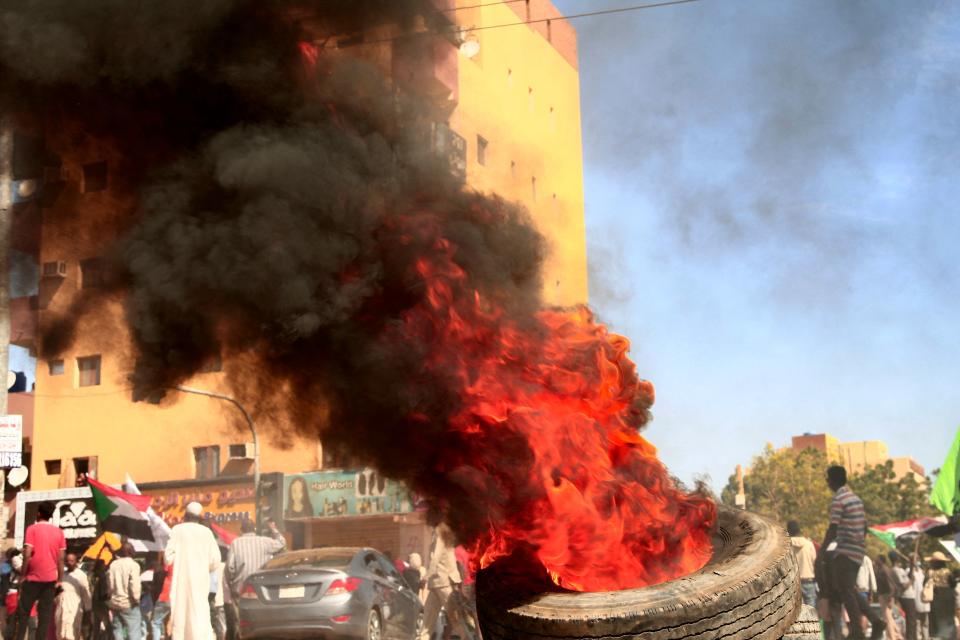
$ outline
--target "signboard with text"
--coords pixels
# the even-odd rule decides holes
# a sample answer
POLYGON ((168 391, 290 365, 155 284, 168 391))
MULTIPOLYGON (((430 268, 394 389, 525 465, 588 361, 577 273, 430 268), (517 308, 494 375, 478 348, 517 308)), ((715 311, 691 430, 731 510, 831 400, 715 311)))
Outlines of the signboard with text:
POLYGON ((35 523, 38 505, 42 502, 50 502, 55 509, 51 523, 63 530, 69 548, 73 550, 82 550, 94 542, 98 536, 98 524, 91 492, 87 486, 57 490, 22 492, 18 494, 15 533, 16 547, 22 547, 24 534, 27 527, 35 523))
POLYGON ((290 519, 409 513, 414 510, 414 497, 404 485, 394 480, 386 478, 373 468, 354 471, 322 471, 284 476, 284 519, 290 519))
POLYGON ((23 436, 22 421, 22 416, 18 415, 8 415, 4 416, 0 416, 0 467, 17 467, 22 465, 22 440, 23 436))
POLYGON ((142 487, 143 493, 153 498, 152 509, 171 526, 182 522, 186 507, 191 502, 197 502, 203 506, 204 513, 217 524, 224 525, 245 520, 253 520, 255 516, 254 491, 252 480, 249 484, 212 484, 201 487, 172 488, 159 490, 142 487))

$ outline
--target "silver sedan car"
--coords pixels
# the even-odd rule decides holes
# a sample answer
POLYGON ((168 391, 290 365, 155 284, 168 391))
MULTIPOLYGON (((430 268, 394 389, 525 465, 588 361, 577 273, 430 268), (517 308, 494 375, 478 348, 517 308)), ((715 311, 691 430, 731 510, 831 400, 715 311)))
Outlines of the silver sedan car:
POLYGON ((331 547, 285 553, 272 559, 259 571, 251 575, 243 586, 239 602, 241 639, 246 640, 269 638, 317 638, 345 640, 415 640, 422 625, 423 608, 417 594, 408 586, 390 561, 375 549, 354 547, 331 547))

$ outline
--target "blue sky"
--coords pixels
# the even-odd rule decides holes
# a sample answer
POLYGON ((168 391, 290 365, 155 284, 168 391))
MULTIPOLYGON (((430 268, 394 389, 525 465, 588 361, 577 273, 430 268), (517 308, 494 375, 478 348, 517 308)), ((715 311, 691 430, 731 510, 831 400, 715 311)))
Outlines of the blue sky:
MULTIPOLYGON (((940 465, 960 420, 960 215, 960 3, 935 0, 704 0, 698 3, 578 20, 591 299, 601 318, 630 339, 640 372, 657 386, 656 418, 646 431, 673 472, 685 481, 706 473, 719 491, 737 463, 746 462, 768 442, 784 446, 795 433, 827 431, 844 440, 885 439, 893 455, 911 455, 929 470, 940 465)), ((631 4, 625 1, 554 0, 566 14, 631 4)))

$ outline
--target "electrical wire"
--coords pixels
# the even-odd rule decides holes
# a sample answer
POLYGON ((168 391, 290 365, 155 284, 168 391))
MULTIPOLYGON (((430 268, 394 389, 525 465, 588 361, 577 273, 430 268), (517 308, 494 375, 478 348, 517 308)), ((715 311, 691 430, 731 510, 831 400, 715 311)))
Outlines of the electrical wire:
POLYGON ((497 1, 465 6, 440 10, 445 13, 452 13, 458 11, 493 6, 508 4, 513 4, 521 2, 525 2, 528 0, 499 0, 497 1))
MULTIPOLYGON (((352 42, 340 48, 383 43, 425 35, 439 35, 457 33, 466 34, 471 32, 534 24, 577 19, 589 17, 610 15, 656 8, 700 2, 702 0, 662 0, 664 1, 638 5, 559 16, 551 18, 546 18, 493 25, 473 27, 454 27, 453 29, 436 31, 420 31, 387 38, 357 42, 352 42)), ((513 0, 506 2, 498 2, 474 6, 489 6, 489 4, 506 4, 513 0)), ((462 7, 459 9, 465 9, 474 7, 462 7)))

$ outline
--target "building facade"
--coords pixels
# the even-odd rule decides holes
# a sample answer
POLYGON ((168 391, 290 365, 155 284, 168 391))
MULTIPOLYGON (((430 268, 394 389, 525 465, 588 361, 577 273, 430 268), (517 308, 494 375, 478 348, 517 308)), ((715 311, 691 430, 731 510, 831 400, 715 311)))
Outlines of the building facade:
MULTIPOLYGON (((493 192, 526 205, 551 247, 544 279, 544 299, 548 304, 569 305, 588 301, 576 34, 548 0, 482 6, 466 0, 423 0, 423 10, 432 25, 440 15, 452 28, 429 40, 428 55, 417 59, 416 89, 432 93, 444 104, 438 125, 448 131, 468 186, 483 192, 493 192), (549 22, 492 29, 488 27, 542 19, 549 22)), ((37 361, 31 465, 32 490, 71 486, 75 478, 89 473, 108 483, 121 483, 128 473, 140 486, 243 476, 252 472, 251 439, 244 419, 233 406, 212 398, 175 393, 158 405, 133 401, 127 377, 134 358, 120 298, 85 309, 72 345, 56 359, 37 361)), ((84 289, 100 285, 99 258, 115 239, 102 231, 117 217, 129 216, 136 206, 131 190, 124 188, 124 159, 108 144, 84 131, 32 120, 26 115, 21 123, 23 146, 37 139, 60 160, 54 165, 38 164, 29 179, 42 180, 44 197, 20 204, 15 218, 20 247, 34 257, 40 275, 36 295, 13 301, 14 343, 38 352, 38 325, 75 311, 74 303, 84 289)), ((263 472, 301 473, 320 470, 332 464, 319 441, 295 436, 279 422, 260 423, 261 463, 263 472)), ((215 362, 184 385, 229 394, 225 373, 243 362, 215 362)), ((390 60, 389 72, 401 82, 404 38, 391 45, 364 45, 362 32, 357 55, 390 60)), ((371 33, 396 33, 379 24, 371 33)), ((317 523, 318 531, 330 529, 326 520, 317 523)))
POLYGON ((891 460, 897 481, 910 473, 919 483, 925 479, 924 467, 908 456, 891 457, 886 443, 876 440, 841 443, 836 437, 826 433, 816 434, 805 433, 799 436, 793 436, 791 448, 795 451, 801 451, 808 448, 813 448, 824 452, 830 461, 845 467, 849 473, 860 473, 869 468, 891 460))

